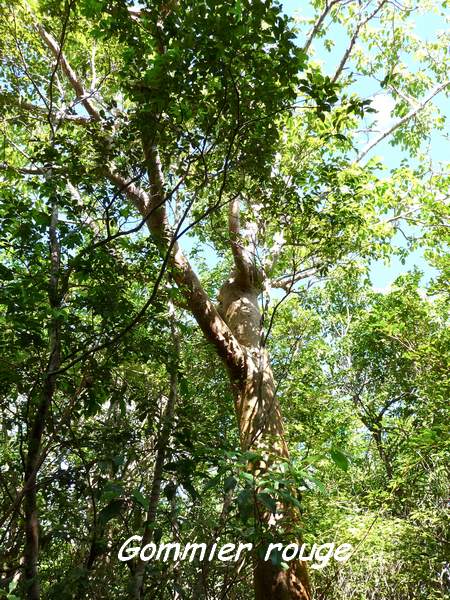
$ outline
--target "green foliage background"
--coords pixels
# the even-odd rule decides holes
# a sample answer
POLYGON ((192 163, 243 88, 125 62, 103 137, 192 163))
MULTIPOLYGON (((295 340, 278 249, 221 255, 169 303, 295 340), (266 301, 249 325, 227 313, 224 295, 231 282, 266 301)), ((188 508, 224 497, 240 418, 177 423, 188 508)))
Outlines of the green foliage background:
MULTIPOLYGON (((24 483, 25 445, 48 365, 51 326, 60 327, 62 360, 43 438, 45 458, 37 476, 40 521, 40 577, 43 599, 127 597, 131 570, 116 557, 123 540, 143 530, 175 351, 170 303, 174 303, 181 348, 176 365, 178 388, 153 536, 155 541, 257 541, 261 533, 250 506, 255 492, 267 509, 276 511, 280 497, 301 509, 304 542, 351 542, 356 550, 350 561, 312 573, 315 598, 326 600, 442 600, 449 597, 448 492, 449 443, 448 216, 448 166, 429 162, 426 149, 432 133, 444 127, 445 117, 432 101, 394 130, 390 138, 405 158, 393 169, 375 156, 360 161, 361 133, 375 129, 369 100, 356 92, 358 72, 371 77, 395 98, 394 117, 401 119, 443 81, 449 64, 446 36, 425 43, 415 38, 408 25, 418 8, 414 3, 381 3, 377 20, 361 28, 350 67, 336 78, 325 75, 311 48, 297 43, 322 14, 351 32, 361 4, 312 1, 313 23, 292 23, 277 4, 263 1, 142 3, 142 17, 129 16, 136 8, 125 0, 2 2, 4 25, 1 43, 0 101, 3 142, 1 165, 0 405, 2 414, 0 457, 0 511, 4 517, 0 559, 0 597, 26 598, 20 573, 24 540, 22 511, 10 511, 24 483), (124 195, 103 176, 110 163, 149 190, 139 138, 143 136, 158 145, 170 195, 171 225, 185 213, 186 242, 205 289, 214 301, 231 265, 225 206, 237 195, 243 199, 242 222, 258 225, 258 261, 267 264, 278 243, 283 247, 260 298, 267 341, 282 406, 291 460, 282 473, 273 472, 256 482, 245 469, 250 457, 241 452, 228 380, 219 360, 189 315, 158 250, 124 195), (370 280, 370 261, 397 256, 403 260, 419 247, 437 274, 425 284, 418 269, 399 276, 388 291, 375 291, 370 280), (102 122, 91 119, 39 36, 38 23, 60 40, 72 67, 86 82, 102 122), (51 303, 49 233, 54 207, 58 207, 59 287, 65 290, 56 307, 51 303), (309 272, 283 295, 279 289, 291 272, 309 272)), ((149 562, 144 598, 252 598, 250 559, 242 565, 149 562)), ((426 3, 419 9, 445 17, 446 3, 426 3)), ((332 47, 325 24, 314 32, 332 47)), ((377 3, 367 2, 363 15, 370 15, 377 3)))

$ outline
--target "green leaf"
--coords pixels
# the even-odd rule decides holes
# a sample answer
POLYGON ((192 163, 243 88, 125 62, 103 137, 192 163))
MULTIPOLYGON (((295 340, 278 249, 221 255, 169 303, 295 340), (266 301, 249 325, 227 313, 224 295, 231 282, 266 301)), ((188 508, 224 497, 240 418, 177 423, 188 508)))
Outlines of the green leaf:
POLYGON ((348 471, 349 465, 349 460, 347 456, 339 450, 332 450, 331 452, 330 450, 330 455, 335 464, 341 469, 346 472, 348 471))
POLYGON ((312 476, 308 474, 305 476, 306 482, 306 483, 309 481, 314 484, 314 485, 320 492, 325 493, 326 493, 326 488, 324 484, 319 480, 312 476))
POLYGON ((120 483, 112 481, 108 481, 104 486, 102 492, 102 496, 101 496, 104 501, 108 501, 119 497, 124 494, 124 489, 120 483))
POLYGON ((111 500, 111 501, 108 505, 99 512, 99 521, 102 525, 106 525, 109 521, 119 516, 120 516, 123 504, 122 500, 111 500))
POLYGON ((253 513, 253 492, 251 488, 246 488, 240 492, 237 498, 237 502, 240 519, 245 523, 253 513))
POLYGON ((203 492, 205 492, 215 487, 219 482, 221 478, 221 474, 219 474, 209 479, 203 489, 203 492))
POLYGON ((268 508, 271 513, 275 515, 277 511, 277 508, 276 501, 270 494, 263 492, 257 494, 257 499, 267 508, 268 508))
POLYGON ((224 492, 226 493, 231 490, 235 488, 237 484, 237 481, 235 477, 234 476, 230 476, 226 478, 224 482, 224 492))
POLYGON ((189 479, 183 479, 181 483, 184 488, 188 493, 194 501, 195 500, 199 498, 198 494, 193 485, 191 480, 189 479))
POLYGON ((149 506, 149 502, 148 501, 140 491, 139 489, 135 488, 132 493, 133 499, 146 510, 148 510, 149 506))
POLYGON ((270 559, 272 563, 275 567, 281 568, 282 566, 282 553, 279 549, 275 548, 271 550, 270 559))

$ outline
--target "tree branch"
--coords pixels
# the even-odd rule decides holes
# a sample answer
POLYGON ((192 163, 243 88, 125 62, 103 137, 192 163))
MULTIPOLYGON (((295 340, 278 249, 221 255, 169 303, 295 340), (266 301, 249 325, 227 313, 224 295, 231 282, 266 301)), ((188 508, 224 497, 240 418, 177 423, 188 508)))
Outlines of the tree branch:
POLYGON ((240 201, 238 197, 230 200, 228 214, 228 224, 230 243, 234 260, 235 266, 238 272, 243 276, 245 280, 249 280, 250 268, 250 263, 249 258, 241 240, 240 213, 240 201))
MULTIPOLYGON (((42 116, 48 119, 49 115, 48 109, 37 105, 27 101, 6 90, 0 90, 0 106, 8 106, 16 107, 19 109, 23 109, 37 116, 42 116)), ((73 122, 79 124, 85 125, 92 121, 92 119, 78 115, 69 114, 65 111, 50 111, 50 119, 55 122, 62 121, 60 120, 73 122)))
POLYGON ((449 80, 437 85, 424 100, 410 111, 402 118, 373 140, 367 144, 357 157, 356 162, 360 162, 372 149, 399 128, 413 118, 426 107, 429 102, 439 93, 450 85, 450 80, 449 80))
POLYGON ((361 30, 380 10, 386 4, 387 0, 381 0, 377 7, 363 20, 361 18, 361 13, 349 44, 340 62, 332 79, 332 82, 335 83, 341 74, 344 69, 348 59, 352 51, 361 30))
POLYGON ((343 0, 333 0, 330 2, 327 1, 324 10, 317 20, 303 47, 303 51, 306 53, 308 51, 311 44, 320 29, 325 19, 334 5, 336 5, 343 0))
POLYGON ((318 272, 320 265, 317 265, 312 267, 300 270, 291 274, 285 275, 271 282, 271 287, 284 289, 286 291, 292 291, 292 287, 298 282, 304 279, 306 279, 314 275, 318 272))
POLYGON ((150 197, 142 190, 133 184, 129 186, 127 180, 114 172, 107 173, 110 180, 120 187, 129 198, 146 221, 147 227, 161 250, 169 250, 168 265, 179 288, 186 301, 187 307, 196 320, 206 337, 212 342, 221 358, 225 363, 234 379, 238 379, 242 376, 242 372, 245 362, 245 355, 240 345, 205 292, 197 276, 176 242, 170 235, 165 207, 163 184, 157 152, 154 148, 145 152, 148 171, 153 193, 150 197))
MULTIPOLYGON (((167 263, 191 313, 198 323, 206 338, 212 342, 221 358, 229 370, 233 381, 242 378, 246 358, 244 351, 220 315, 204 290, 197 276, 169 230, 165 204, 164 182, 158 153, 156 147, 144 141, 143 146, 145 163, 150 183, 150 194, 118 174, 114 168, 107 167, 106 176, 121 189, 143 217, 151 234, 161 251, 167 253, 167 263)), ((61 68, 92 119, 101 122, 101 116, 88 99, 83 85, 56 41, 37 21, 36 27, 40 35, 55 57, 59 57, 61 68)))
MULTIPOLYGON (((36 28, 41 38, 45 43, 59 63, 63 72, 69 81, 77 96, 81 101, 84 107, 90 116, 97 121, 101 120, 100 114, 95 108, 92 103, 88 98, 90 94, 85 90, 81 81, 75 72, 71 67, 66 57, 55 38, 46 31, 42 25, 35 20, 35 25, 36 28)), ((34 20, 35 16, 29 7, 29 10, 33 17, 34 20)))

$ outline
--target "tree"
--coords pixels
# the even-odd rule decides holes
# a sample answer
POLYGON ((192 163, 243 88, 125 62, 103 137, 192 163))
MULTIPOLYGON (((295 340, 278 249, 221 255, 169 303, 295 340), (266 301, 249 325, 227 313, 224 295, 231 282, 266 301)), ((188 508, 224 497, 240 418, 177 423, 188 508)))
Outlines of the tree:
MULTIPOLYGON (((306 414, 321 401, 312 395, 319 390, 329 408, 320 419, 296 418, 303 423, 314 422, 317 442, 306 449, 317 456, 308 466, 329 492, 321 497, 308 499, 306 511, 322 516, 316 527, 328 529, 331 523, 339 522, 347 540, 357 533, 355 542, 360 548, 348 568, 328 575, 324 572, 316 589, 318 598, 337 598, 359 593, 363 597, 386 598, 445 597, 448 586, 445 557, 448 547, 445 532, 446 507, 445 490, 447 478, 444 465, 448 457, 445 398, 448 394, 448 376, 444 373, 448 350, 446 321, 448 312, 442 297, 423 294, 419 287, 420 273, 414 272, 398 278, 389 291, 374 292, 371 285, 355 273, 341 271, 339 280, 331 279, 324 287, 309 294, 289 316, 298 315, 294 322, 308 315, 311 329, 321 328, 318 338, 322 346, 322 368, 316 363, 310 368, 315 379, 328 381, 328 385, 307 384, 303 403, 306 414), (331 447, 343 448, 351 464, 337 493, 326 462, 326 450, 331 447), (334 421, 331 429, 326 422, 330 418, 334 421)), ((298 368, 303 369, 302 381, 311 381, 299 356, 291 369, 293 382, 298 368)))
MULTIPOLYGON (((78 389, 87 387, 82 369, 117 346, 143 320, 148 309, 156 310, 164 292, 192 316, 226 368, 232 392, 242 451, 249 453, 247 468, 257 482, 289 461, 281 408, 267 348, 278 304, 270 310, 270 290, 280 289, 290 296, 305 279, 326 276, 335 266, 357 255, 364 258, 387 254, 396 228, 418 210, 424 220, 440 219, 440 206, 427 204, 425 195, 441 186, 441 178, 430 175, 427 189, 416 189, 413 199, 401 194, 401 175, 380 178, 376 161, 362 164, 368 152, 389 135, 416 154, 435 119, 426 113, 437 93, 448 90, 448 81, 440 80, 443 71, 442 41, 425 57, 427 77, 403 75, 398 67, 400 50, 415 49, 411 37, 396 29, 388 41, 382 28, 377 34, 382 50, 373 52, 365 64, 357 41, 373 43, 372 24, 407 20, 412 8, 399 8, 389 3, 315 3, 320 12, 302 48, 295 44, 293 26, 277 4, 258 2, 145 3, 140 10, 127 6, 127 2, 85 1, 7 4, 1 100, 4 111, 6 216, 12 214, 17 190, 22 188, 43 228, 33 236, 37 246, 47 234, 50 240, 50 288, 46 318, 49 333, 41 335, 49 362, 27 415, 27 444, 24 485, 13 506, 15 514, 24 498, 26 547, 24 569, 28 598, 39 599, 36 476, 42 456, 44 432, 51 432, 48 415, 65 372, 78 379, 78 389), (135 259, 139 278, 152 290, 133 318, 124 324, 124 304, 117 311, 112 337, 107 326, 110 314, 85 333, 79 329, 77 343, 61 357, 61 335, 69 336, 70 319, 61 324, 66 303, 81 301, 70 287, 71 277, 80 280, 90 256, 113 263, 119 272, 135 259), (346 70, 352 58, 357 69, 375 77, 386 55, 389 69, 381 84, 400 99, 396 106, 399 119, 352 156, 361 122, 370 112, 369 102, 348 91, 353 75, 346 70), (202 243, 211 243, 230 268, 218 287, 217 305, 200 280, 178 242, 190 230, 202 243), (348 44, 333 76, 324 75, 311 57, 312 42, 323 33, 327 19, 351 27, 348 44), (140 234, 146 226, 153 244, 143 250, 140 234), (168 275, 179 289, 160 292, 168 275), (423 118, 423 125, 410 131, 411 124, 423 118), (74 220, 76 227, 61 225, 74 220), (140 220, 129 228, 133 216, 140 220)), ((256 599, 308 599, 312 595, 305 565, 293 562, 285 571, 277 561, 263 561, 258 551, 255 557, 254 589, 256 599)), ((298 507, 292 494, 269 496, 276 505, 278 538, 299 536, 298 507)), ((263 530, 260 552, 275 529, 257 483, 253 509, 263 530)), ((136 296, 125 289, 117 301, 136 307, 136 296)), ((19 258, 6 257, 7 270, 19 258)), ((25 269, 31 269, 32 259, 27 257, 25 269)), ((97 377, 97 365, 88 376, 97 377)))

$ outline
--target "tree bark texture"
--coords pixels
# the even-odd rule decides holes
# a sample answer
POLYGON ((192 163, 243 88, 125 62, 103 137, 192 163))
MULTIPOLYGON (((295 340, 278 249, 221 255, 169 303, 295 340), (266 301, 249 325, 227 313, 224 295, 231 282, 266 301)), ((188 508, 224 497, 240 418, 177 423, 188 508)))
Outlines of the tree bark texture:
MULTIPOLYGON (((235 271, 234 275, 223 285, 219 297, 220 302, 219 309, 225 321, 242 347, 246 357, 246 367, 243 377, 233 385, 236 412, 239 428, 242 449, 258 451, 268 459, 253 466, 254 471, 261 472, 270 469, 277 458, 288 459, 289 454, 285 438, 280 404, 275 392, 275 382, 267 351, 262 345, 261 316, 257 299, 259 291, 257 285, 258 277, 250 277, 246 281, 242 274, 235 271)), ((274 566, 271 561, 264 561, 257 555, 254 573, 255 600, 310 600, 311 594, 306 564, 300 561, 293 561, 285 572, 274 566)), ((281 509, 281 516, 276 525, 281 537, 288 536, 297 518, 291 508, 286 506, 281 509)))
MULTIPOLYGON (((288 451, 284 436, 281 409, 275 393, 275 383, 268 356, 261 339, 261 314, 257 303, 262 284, 261 276, 252 259, 244 250, 240 241, 239 205, 236 200, 230 202, 229 220, 230 243, 236 269, 221 288, 219 310, 215 307, 177 243, 169 227, 165 203, 166 199, 161 165, 153 134, 143 131, 141 138, 145 164, 150 184, 149 193, 121 174, 112 166, 105 166, 105 176, 127 196, 145 221, 150 232, 167 262, 167 266, 186 302, 187 307, 227 368, 233 393, 242 449, 264 450, 273 457, 288 459, 288 451)), ((311 596, 306 566, 295 562, 288 571, 277 571, 269 561, 262 563, 257 562, 254 579, 255 596, 257 600, 310 600, 311 596)), ((40 27, 40 35, 60 63, 64 72, 78 96, 84 98, 83 105, 93 120, 101 122, 101 116, 90 101, 78 76, 71 68, 56 41, 40 27)), ((269 468, 271 459, 264 465, 258 465, 258 469, 269 468)), ((280 519, 277 527, 282 528, 284 519, 280 519)))
MULTIPOLYGON (((262 342, 261 322, 262 318, 257 299, 262 287, 262 276, 240 244, 239 206, 236 201, 230 202, 229 219, 230 242, 236 266, 229 279, 223 284, 219 296, 219 307, 215 307, 207 295, 191 266, 172 237, 166 214, 163 176, 157 150, 143 135, 143 147, 147 170, 151 187, 149 196, 113 172, 109 177, 126 192, 146 221, 148 228, 163 254, 168 254, 168 264, 171 273, 186 301, 188 307, 204 334, 212 343, 227 368, 234 397, 242 450, 256 450, 267 454, 266 464, 259 464, 254 467, 260 471, 268 469, 274 458, 288 459, 289 455, 285 439, 280 405, 275 393, 275 383, 267 352, 262 342)), ((277 571, 270 562, 257 560, 254 575, 255 600, 311 600, 311 595, 306 565, 294 561, 288 571, 277 571)), ((276 526, 287 533, 292 526, 292 510, 286 509, 282 514, 276 526)))
MULTIPOLYGON (((172 339, 173 343, 172 360, 169 369, 170 375, 169 392, 162 422, 162 426, 157 439, 157 449, 149 500, 149 504, 142 538, 141 547, 145 546, 151 542, 153 537, 153 528, 156 520, 158 504, 159 504, 163 474, 169 440, 173 425, 173 421, 178 392, 178 368, 180 349, 179 335, 175 323, 174 306, 170 302, 169 307, 171 321, 172 339)), ((131 581, 130 590, 130 596, 131 600, 140 600, 143 589, 146 563, 138 558, 131 581)))
MULTIPOLYGON (((32 412, 27 437, 27 454, 25 468, 25 482, 26 490, 24 496, 25 534, 24 562, 23 566, 25 587, 28 600, 40 600, 40 589, 38 577, 39 537, 39 522, 37 502, 37 478, 38 464, 47 415, 52 402, 56 387, 56 376, 52 373, 58 370, 60 363, 60 324, 57 317, 52 317, 48 327, 49 335, 49 358, 47 371, 40 396, 36 406, 32 412)), ((57 231, 58 214, 57 207, 53 205, 49 231, 50 245, 50 260, 51 268, 49 286, 49 304, 52 309, 57 309, 60 305, 60 297, 59 286, 60 252, 57 231)))

